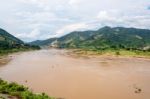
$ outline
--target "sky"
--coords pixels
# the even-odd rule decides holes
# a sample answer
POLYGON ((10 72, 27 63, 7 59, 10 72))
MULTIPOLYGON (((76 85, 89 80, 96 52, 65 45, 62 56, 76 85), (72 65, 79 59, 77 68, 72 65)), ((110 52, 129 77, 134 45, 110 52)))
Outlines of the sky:
POLYGON ((118 27, 116 26, 141 28, 150 29, 150 0, 0 0, 0 28, 4 29, 13 35, 14 35, 22 40, 26 42, 28 42, 36 40, 43 40, 49 38, 62 36, 70 32, 74 31, 95 30, 105 26, 118 27))

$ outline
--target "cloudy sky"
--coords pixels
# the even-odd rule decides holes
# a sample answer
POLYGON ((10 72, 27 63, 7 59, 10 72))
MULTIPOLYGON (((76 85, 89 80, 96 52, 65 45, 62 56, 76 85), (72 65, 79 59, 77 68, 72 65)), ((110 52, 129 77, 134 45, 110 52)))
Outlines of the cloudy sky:
POLYGON ((66 34, 72 31, 79 30, 93 30, 98 29, 104 26, 110 26, 114 27, 119 26, 129 27, 144 28, 150 29, 150 0, 0 0, 0 28, 2 28, 6 30, 10 33, 14 35, 27 42, 32 41, 38 39, 44 39, 54 37, 58 37, 66 34))

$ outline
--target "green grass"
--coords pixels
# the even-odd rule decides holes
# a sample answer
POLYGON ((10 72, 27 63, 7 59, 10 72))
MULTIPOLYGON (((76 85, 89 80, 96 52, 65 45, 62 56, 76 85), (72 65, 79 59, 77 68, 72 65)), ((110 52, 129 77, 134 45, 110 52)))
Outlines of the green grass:
POLYGON ((16 97, 19 99, 55 99, 57 98, 50 97, 44 93, 39 94, 35 94, 26 87, 25 87, 22 85, 17 85, 19 84, 12 82, 13 83, 9 83, 1 79, 0 80, 0 94, 4 95, 8 95, 16 97))
POLYGON ((150 51, 146 51, 132 50, 118 49, 117 50, 113 49, 100 50, 94 49, 79 49, 72 51, 76 53, 76 54, 85 55, 111 55, 120 56, 124 56, 139 57, 143 57, 150 58, 150 51))

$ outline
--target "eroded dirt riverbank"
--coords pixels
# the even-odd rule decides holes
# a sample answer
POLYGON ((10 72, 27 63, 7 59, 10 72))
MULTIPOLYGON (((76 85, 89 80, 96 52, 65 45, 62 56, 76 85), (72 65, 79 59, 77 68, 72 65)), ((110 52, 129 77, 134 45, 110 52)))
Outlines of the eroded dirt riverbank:
POLYGON ((0 66, 0 77, 6 80, 11 81, 15 81, 19 83, 27 86, 35 92, 45 92, 51 96, 60 97, 67 99, 149 99, 150 95, 150 85, 149 87, 150 79, 150 59, 130 58, 126 58, 120 57, 122 58, 112 57, 73 57, 67 54, 65 50, 60 50, 52 49, 50 50, 45 50, 29 52, 22 53, 14 56, 12 60, 7 64, 1 64, 4 66, 0 66))

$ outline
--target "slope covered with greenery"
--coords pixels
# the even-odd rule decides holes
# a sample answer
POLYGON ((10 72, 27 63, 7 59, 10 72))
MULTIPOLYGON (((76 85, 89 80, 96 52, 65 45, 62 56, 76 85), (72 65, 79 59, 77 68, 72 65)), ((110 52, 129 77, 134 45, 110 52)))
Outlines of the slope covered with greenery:
POLYGON ((60 48, 77 48, 90 49, 97 50, 114 49, 118 49, 135 50, 150 50, 150 30, 146 29, 128 28, 121 27, 117 27, 113 28, 107 26, 95 31, 78 31, 72 32, 66 35, 59 38, 52 39, 48 39, 43 41, 31 43, 34 45, 47 46, 47 45, 49 46, 53 44, 60 48))
POLYGON ((29 43, 30 45, 43 46, 49 46, 52 42, 56 40, 58 38, 49 38, 51 39, 43 40, 37 40, 29 43))
POLYGON ((59 47, 64 48, 81 48, 105 50, 106 49, 125 49, 130 50, 128 49, 143 50, 150 50, 150 30, 143 29, 129 28, 118 27, 114 28, 108 27, 104 27, 96 31, 92 31, 78 32, 74 32, 70 34, 64 36, 58 39, 58 43, 59 47))
POLYGON ((12 48, 18 46, 25 43, 22 42, 24 41, 22 41, 10 34, 6 31, 2 29, 0 29, 0 49, 12 48))
POLYGON ((57 39, 57 43, 58 47, 63 48, 70 48, 71 47, 78 48, 80 43, 84 41, 85 41, 90 38, 94 35, 94 31, 87 31, 79 32, 81 31, 76 31, 71 33, 70 33, 64 36, 57 39))
POLYGON ((21 51, 33 49, 41 49, 37 46, 33 46, 32 44, 32 46, 28 44, 26 44, 22 41, 14 36, 10 34, 6 31, 2 29, 0 29, 0 54, 5 54, 13 52, 21 51))

